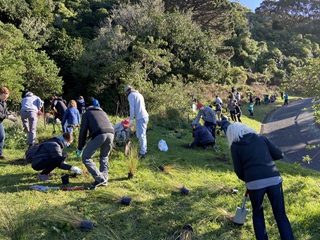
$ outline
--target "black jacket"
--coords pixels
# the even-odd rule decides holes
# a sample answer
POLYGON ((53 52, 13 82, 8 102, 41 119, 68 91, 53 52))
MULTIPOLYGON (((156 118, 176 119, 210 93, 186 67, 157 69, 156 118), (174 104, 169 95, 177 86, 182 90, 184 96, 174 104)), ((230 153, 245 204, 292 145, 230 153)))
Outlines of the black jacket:
POLYGON ((283 158, 282 151, 272 143, 269 139, 264 136, 252 133, 244 135, 239 142, 233 142, 231 146, 231 151, 235 173, 237 174, 238 178, 246 182, 269 178, 277 176, 280 176, 279 172, 273 160, 278 160, 283 158))
POLYGON ((8 117, 7 105, 6 101, 0 101, 0 123, 6 118, 8 117))
MULTIPOLYGON (((63 155, 63 150, 64 146, 60 139, 56 137, 49 139, 41 143, 40 143, 38 148, 34 154, 34 156, 32 159, 32 167, 36 166, 39 163, 44 160, 49 161, 50 161, 50 159, 58 157, 65 158, 63 155)), ((66 170, 70 170, 71 166, 71 165, 62 162, 59 168, 66 170)))
POLYGON ((99 135, 103 133, 110 133, 114 134, 114 129, 112 124, 109 120, 108 116, 101 108, 94 106, 90 106, 87 110, 82 116, 82 118, 79 136, 78 150, 82 150, 86 143, 87 132, 89 131, 89 137, 93 139, 94 138, 99 135))
POLYGON ((56 117, 59 118, 60 121, 62 121, 64 114, 67 108, 66 104, 65 103, 62 98, 56 98, 52 101, 51 108, 52 109, 56 108, 57 113, 56 117))

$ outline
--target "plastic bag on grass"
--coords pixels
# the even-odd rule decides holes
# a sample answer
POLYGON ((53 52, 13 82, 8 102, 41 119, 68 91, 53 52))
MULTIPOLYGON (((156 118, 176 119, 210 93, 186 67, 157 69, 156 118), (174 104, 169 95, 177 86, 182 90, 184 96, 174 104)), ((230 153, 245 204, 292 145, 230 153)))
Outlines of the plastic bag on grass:
POLYGON ((168 151, 168 147, 166 141, 162 139, 161 139, 158 144, 158 147, 160 151, 168 151))

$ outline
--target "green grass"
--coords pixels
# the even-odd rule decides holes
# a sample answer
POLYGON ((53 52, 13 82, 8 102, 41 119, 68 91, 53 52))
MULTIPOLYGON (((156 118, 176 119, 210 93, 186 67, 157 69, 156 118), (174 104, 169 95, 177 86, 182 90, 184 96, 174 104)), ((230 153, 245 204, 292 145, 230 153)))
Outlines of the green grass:
MULTIPOLYGON (((12 165, 16 160, 23 157, 25 149, 25 137, 21 126, 6 122, 7 142, 5 153, 10 159, 0 161, 0 239, 66 239, 71 240, 86 239, 171 240, 178 239, 184 224, 191 224, 194 231, 192 239, 214 240, 229 239, 246 240, 255 239, 250 211, 243 226, 235 226, 225 215, 235 213, 237 207, 241 205, 245 188, 244 183, 239 180, 234 173, 226 138, 221 134, 217 140, 218 150, 184 149, 183 145, 192 142, 191 129, 180 129, 170 130, 154 125, 151 119, 148 135, 148 156, 140 160, 133 179, 127 180, 128 160, 124 155, 122 150, 112 152, 110 159, 109 185, 96 191, 64 191, 54 190, 43 192, 29 190, 30 185, 39 184, 54 186, 61 186, 61 176, 66 172, 59 169, 55 170, 56 175, 49 184, 40 183, 36 178, 37 172, 32 169, 30 165, 12 165), (55 213, 59 209, 66 209, 77 217, 94 222, 94 229, 88 232, 82 231, 66 221, 54 221, 49 217, 55 213), (158 142, 161 138, 167 142, 169 148, 168 152, 158 151, 158 142), (133 198, 130 206, 122 205, 118 199, 124 195, 133 198), (158 169, 159 165, 173 166, 170 175, 170 168, 166 173, 158 169), (189 195, 180 195, 180 189, 183 185, 190 190, 189 195), (239 189, 238 194, 230 194, 229 189, 239 189)), ((276 163, 284 180, 284 188, 287 214, 291 222, 296 239, 320 239, 319 222, 320 218, 319 187, 320 173, 305 168, 278 161, 276 163)), ((261 122, 268 113, 283 103, 256 106, 254 119, 243 116, 243 122, 259 131, 261 122)), ((270 205, 266 198, 264 202, 267 231, 271 240, 280 239, 270 205)), ((76 178, 70 178, 70 186, 88 186, 93 180, 90 175, 84 174, 76 178)), ((38 138, 43 139, 52 136, 52 126, 48 125, 45 130, 41 120, 38 126, 38 138)), ((81 166, 80 160, 75 157, 76 146, 74 145, 67 149, 70 155, 69 164, 81 166)), ((243 115, 247 114, 246 106, 243 106, 243 115)), ((120 119, 112 118, 114 124, 120 119)), ((251 209, 250 200, 246 206, 251 209)), ((97 153, 93 160, 98 161, 97 153)))

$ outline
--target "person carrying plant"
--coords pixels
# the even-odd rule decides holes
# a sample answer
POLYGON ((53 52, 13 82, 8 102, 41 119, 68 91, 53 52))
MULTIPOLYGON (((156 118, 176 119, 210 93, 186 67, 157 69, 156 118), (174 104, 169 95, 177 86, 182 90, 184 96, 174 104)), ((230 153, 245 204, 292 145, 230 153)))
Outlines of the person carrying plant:
POLYGON ((234 167, 234 171, 240 180, 244 181, 247 188, 252 206, 252 217, 256 239, 263 240, 268 238, 265 223, 263 204, 264 197, 266 194, 270 202, 275 220, 276 220, 281 239, 292 240, 294 239, 290 223, 286 215, 284 196, 282 185, 283 180, 274 162, 276 160, 283 159, 283 154, 281 150, 270 141, 267 137, 257 134, 256 131, 248 126, 241 123, 233 123, 228 127, 227 134, 227 138, 230 149, 234 167))
POLYGON ((204 126, 208 128, 209 131, 212 135, 214 139, 215 137, 216 122, 216 117, 215 112, 212 108, 208 106, 204 106, 200 103, 199 102, 196 106, 198 110, 199 110, 196 118, 193 122, 192 125, 196 125, 200 120, 202 118, 204 122, 204 126))
POLYGON ((99 186, 103 186, 107 185, 108 181, 109 163, 109 156, 112 149, 113 142, 114 136, 114 129, 112 124, 109 120, 108 115, 100 107, 96 106, 91 106, 87 108, 87 110, 82 116, 77 149, 76 154, 78 158, 82 153, 82 161, 95 181, 91 184, 90 189, 95 189, 99 186), (92 158, 93 155, 100 149, 100 153, 99 160, 100 165, 98 169, 92 158), (90 140, 86 143, 88 131, 90 140))
POLYGON ((4 87, 0 87, 0 159, 3 159, 8 158, 4 155, 3 154, 3 150, 5 139, 5 132, 4 127, 2 122, 6 119, 8 119, 14 122, 16 122, 16 119, 9 115, 7 105, 7 99, 9 98, 10 92, 8 88, 4 87))
POLYGON ((26 132, 27 134, 27 143, 29 147, 35 144, 36 138, 36 132, 38 117, 39 112, 43 106, 43 102, 39 97, 35 95, 31 92, 27 92, 21 102, 21 107, 20 114, 25 134, 26 132))
POLYGON ((140 158, 144 158, 147 153, 147 136, 146 134, 147 130, 147 126, 149 119, 149 115, 147 111, 146 110, 144 97, 136 90, 132 87, 131 86, 127 86, 123 89, 128 98, 130 110, 130 125, 131 127, 134 123, 134 119, 136 122, 136 135, 139 140, 140 144, 139 156, 140 158))
POLYGON ((71 133, 68 132, 53 138, 47 140, 41 143, 30 148, 35 148, 31 161, 32 168, 37 171, 43 170, 38 175, 39 179, 44 182, 49 181, 49 176, 52 171, 57 167, 64 170, 71 170, 77 174, 81 174, 82 170, 78 167, 69 165, 65 162, 68 157, 67 153, 63 153, 63 149, 70 146, 74 139, 71 133))

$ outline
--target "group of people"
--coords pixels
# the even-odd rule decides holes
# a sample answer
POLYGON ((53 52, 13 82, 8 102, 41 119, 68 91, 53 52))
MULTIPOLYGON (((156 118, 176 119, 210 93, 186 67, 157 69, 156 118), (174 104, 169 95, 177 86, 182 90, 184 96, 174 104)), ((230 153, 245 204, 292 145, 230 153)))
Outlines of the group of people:
MULTIPOLYGON (((30 151, 33 151, 31 163, 33 169, 40 171, 38 178, 43 181, 48 181, 55 168, 59 168, 73 171, 77 174, 81 174, 83 170, 78 167, 67 164, 68 154, 64 153, 63 149, 69 146, 74 141, 73 129, 80 127, 79 136, 76 154, 79 158, 81 154, 82 161, 94 179, 94 183, 89 187, 93 189, 99 186, 107 184, 108 180, 109 161, 108 160, 110 152, 113 146, 114 136, 116 132, 116 139, 120 138, 124 139, 124 131, 127 131, 130 126, 136 125, 136 135, 140 143, 139 157, 143 158, 147 153, 147 141, 146 134, 149 117, 145 106, 144 97, 136 90, 130 86, 125 86, 124 91, 128 98, 130 109, 130 120, 125 119, 114 126, 109 119, 107 113, 103 111, 97 99, 91 98, 91 105, 86 107, 84 99, 81 95, 78 100, 70 100, 67 107, 65 102, 62 97, 52 96, 51 100, 51 107, 54 111, 54 118, 60 120, 62 127, 63 134, 44 141, 39 144, 35 144, 36 140, 36 128, 39 114, 42 114, 43 102, 40 98, 31 92, 27 92, 21 102, 21 107, 20 114, 22 121, 24 132, 27 133, 27 142, 30 151), (100 164, 99 169, 92 159, 93 156, 97 150, 100 150, 100 164), (89 133, 89 141, 86 140, 89 133)), ((7 87, 0 87, 0 160, 5 158, 2 152, 5 138, 5 132, 2 122, 4 119, 17 120, 8 113, 7 102, 10 92, 7 87)))
MULTIPOLYGON (((232 157, 235 172, 239 179, 245 182, 250 198, 252 206, 252 215, 255 234, 257 239, 268 239, 266 229, 262 204, 265 194, 269 198, 281 238, 290 240, 294 239, 290 223, 286 215, 284 197, 282 186, 283 181, 276 166, 274 161, 283 158, 283 152, 266 137, 258 134, 251 128, 239 122, 230 123, 223 115, 221 121, 216 121, 216 117, 212 108, 198 104, 199 113, 193 124, 195 131, 195 136, 200 136, 204 131, 208 137, 203 146, 214 144, 215 128, 217 124, 221 126, 226 134, 232 157), (201 117, 206 124, 202 127, 199 122, 201 117)), ((108 160, 114 137, 114 128, 107 115, 98 105, 91 105, 83 113, 80 127, 79 140, 76 156, 82 155, 82 161, 95 180, 91 187, 92 189, 108 183, 109 164, 108 160), (100 168, 92 161, 92 156, 100 148, 100 168), (86 142, 88 131, 90 140, 86 142)), ((81 174, 82 170, 76 166, 72 166, 66 163, 67 154, 63 153, 63 148, 68 147, 73 141, 73 134, 67 131, 61 135, 54 137, 39 144, 32 161, 32 166, 35 170, 42 171, 38 177, 44 181, 49 181, 49 176, 56 167, 73 171, 77 174, 81 174)), ((146 130, 149 118, 142 95, 130 86, 126 86, 124 90, 128 98, 130 109, 130 120, 122 123, 126 126, 132 126, 135 120, 138 138, 140 142, 140 156, 147 154, 147 147, 146 130)), ((1 157, 4 140, 4 132, 2 121, 7 118, 14 121, 16 120, 9 116, 6 103, 10 93, 6 87, 0 87, 0 155, 1 157)), ((39 111, 41 107, 41 101, 29 92, 26 96, 33 98, 37 104, 33 112, 39 111)), ((34 115, 23 109, 25 113, 24 118, 34 115)), ((25 129, 30 131, 29 125, 23 125, 25 129)), ((190 146, 196 145, 200 142, 192 142, 190 146)), ((21 102, 27 103, 31 98, 21 102)))

